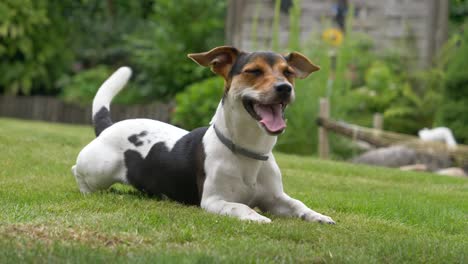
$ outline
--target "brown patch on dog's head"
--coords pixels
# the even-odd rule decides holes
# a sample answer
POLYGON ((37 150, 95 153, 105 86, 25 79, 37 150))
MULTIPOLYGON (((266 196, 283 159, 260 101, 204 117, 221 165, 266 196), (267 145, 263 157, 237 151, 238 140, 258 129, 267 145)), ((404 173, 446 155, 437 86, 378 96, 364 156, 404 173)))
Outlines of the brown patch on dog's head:
POLYGON ((187 54, 188 56, 198 64, 205 67, 210 67, 213 72, 223 77, 226 82, 226 89, 230 88, 233 77, 239 78, 238 83, 251 84, 251 87, 258 87, 259 90, 264 90, 277 80, 284 79, 293 84, 295 78, 305 78, 311 73, 321 69, 303 55, 297 52, 292 52, 285 56, 271 52, 257 52, 247 53, 230 46, 219 46, 207 52, 187 54))
POLYGON ((238 58, 231 71, 231 88, 237 90, 247 88, 252 88, 261 93, 264 94, 274 89, 275 85, 279 83, 288 83, 292 86, 294 83, 295 73, 294 68, 290 66, 284 57, 276 53, 270 52, 256 52, 245 54, 238 58))
POLYGON ((232 87, 234 88, 253 87, 259 91, 265 91, 273 88, 278 83, 283 82, 287 82, 294 86, 294 79, 297 78, 303 79, 312 73, 320 69, 320 67, 314 64, 302 54, 295 52, 293 52, 285 56, 271 52, 254 52, 252 53, 241 53, 237 58, 231 69, 230 75, 230 79, 233 83, 232 87))
POLYGON ((295 96, 293 87, 295 78, 305 78, 313 72, 319 70, 319 67, 315 65, 303 55, 297 52, 293 52, 285 56, 271 52, 255 52, 249 53, 240 51, 232 47, 223 46, 216 48, 204 53, 190 54, 188 56, 202 66, 211 66, 212 71, 222 76, 225 80, 225 96, 232 97, 233 100, 242 102, 246 111, 254 119, 270 134, 276 135, 282 132, 286 126, 284 119, 284 111, 287 105, 294 100, 295 96))

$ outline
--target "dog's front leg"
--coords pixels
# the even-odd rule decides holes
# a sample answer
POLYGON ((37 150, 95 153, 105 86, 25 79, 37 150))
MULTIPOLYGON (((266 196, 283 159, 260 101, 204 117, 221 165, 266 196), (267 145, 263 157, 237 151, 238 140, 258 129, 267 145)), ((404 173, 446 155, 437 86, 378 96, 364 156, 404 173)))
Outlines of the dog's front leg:
POLYGON ((323 223, 332 224, 336 223, 329 217, 319 213, 309 208, 300 201, 296 199, 291 198, 285 193, 281 193, 271 198, 267 201, 263 203, 262 209, 277 215, 292 217, 298 217, 306 221, 323 223))
POLYGON ((248 206, 240 203, 229 202, 213 197, 214 198, 209 198, 202 200, 201 207, 207 211, 212 213, 230 216, 235 217, 241 220, 245 220, 257 222, 262 223, 270 223, 271 221, 270 219, 259 214, 248 206))
POLYGON ((314 211, 298 200, 290 197, 283 191, 282 178, 280 170, 272 155, 269 160, 262 168, 258 180, 259 181, 258 192, 258 199, 256 203, 261 210, 269 212, 276 215, 292 217, 298 217, 307 221, 331 224, 335 223, 331 218, 314 211))

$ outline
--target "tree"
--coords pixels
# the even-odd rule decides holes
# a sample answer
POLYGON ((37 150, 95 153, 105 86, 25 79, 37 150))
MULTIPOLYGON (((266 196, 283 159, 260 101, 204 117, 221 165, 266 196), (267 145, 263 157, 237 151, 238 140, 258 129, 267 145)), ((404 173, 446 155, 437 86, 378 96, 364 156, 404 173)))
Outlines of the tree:
MULTIPOLYGON (((132 81, 138 88, 124 93, 133 93, 126 102, 167 98, 184 89, 188 84, 205 78, 210 75, 209 71, 196 67, 185 55, 190 52, 206 50, 223 43, 223 37, 225 2, 216 0, 183 0, 179 1, 165 0, 141 0, 137 1, 119 0, 2 0, 0 4, 0 87, 0 93, 19 94, 56 94, 73 82, 75 77, 85 71, 94 76, 91 69, 98 68, 101 73, 104 66, 111 70, 125 64, 135 69, 135 77, 132 81)), ((85 83, 80 82, 80 87, 87 87, 85 83)), ((89 83, 96 90, 98 85, 89 83)), ((90 79, 77 77, 79 81, 90 79)))
POLYGON ((29 94, 35 92, 54 93, 55 82, 62 74, 68 70, 71 63, 72 53, 67 47, 67 43, 63 36, 66 29, 63 23, 58 23, 60 8, 52 3, 56 1, 38 0, 2 0, 0 4, 0 73, 0 92, 11 94, 29 94))
POLYGON ((137 67, 138 75, 136 79, 138 85, 149 98, 167 98, 182 90, 191 83, 202 80, 211 75, 209 71, 200 67, 196 67, 193 62, 185 56, 189 53, 205 51, 224 43, 224 23, 225 1, 211 0, 182 0, 178 1, 166 0, 160 0, 154 3, 153 10, 150 21, 128 40, 131 47, 131 58, 137 67))

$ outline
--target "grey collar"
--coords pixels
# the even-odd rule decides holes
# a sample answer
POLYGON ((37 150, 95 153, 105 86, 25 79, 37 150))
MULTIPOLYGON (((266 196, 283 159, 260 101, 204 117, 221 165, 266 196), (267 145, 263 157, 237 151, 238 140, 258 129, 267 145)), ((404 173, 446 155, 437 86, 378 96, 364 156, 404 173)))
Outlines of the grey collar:
POLYGON ((253 159, 265 161, 269 159, 268 155, 263 155, 256 153, 244 148, 235 145, 231 140, 226 137, 218 130, 214 124, 213 123, 213 127, 216 134, 219 140, 229 149, 233 152, 233 153, 242 155, 253 159))

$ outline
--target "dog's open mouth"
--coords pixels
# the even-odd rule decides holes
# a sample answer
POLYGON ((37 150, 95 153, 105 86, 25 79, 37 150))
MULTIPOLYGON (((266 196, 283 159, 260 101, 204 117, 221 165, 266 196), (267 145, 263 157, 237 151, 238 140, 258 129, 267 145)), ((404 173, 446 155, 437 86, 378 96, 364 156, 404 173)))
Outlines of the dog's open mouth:
POLYGON ((284 117, 284 111, 286 107, 287 103, 283 102, 267 104, 263 104, 251 99, 244 99, 243 102, 244 106, 248 113, 262 125, 266 130, 270 134, 276 135, 282 133, 286 127, 286 123, 284 117))

